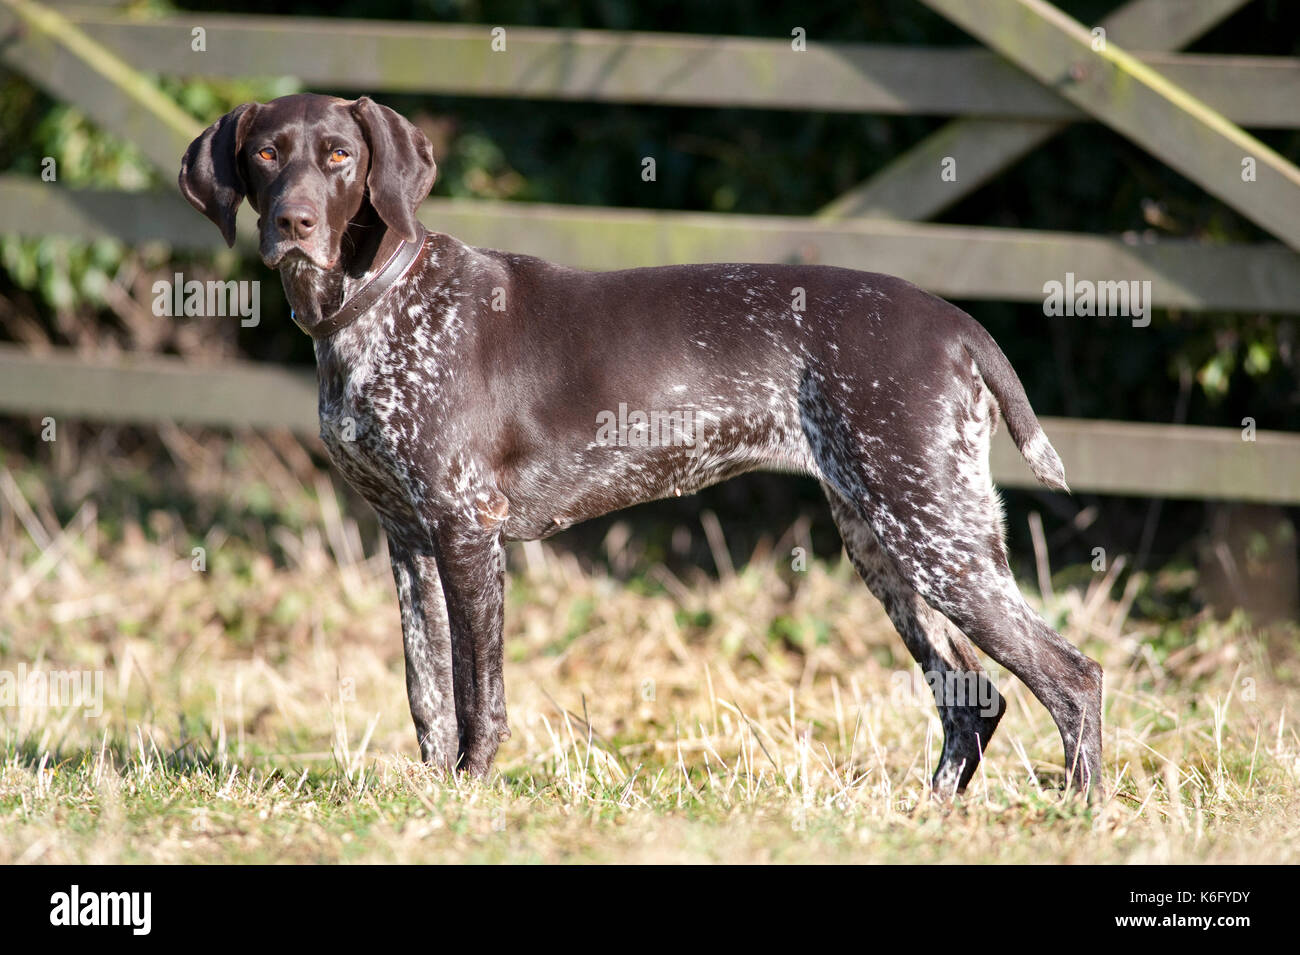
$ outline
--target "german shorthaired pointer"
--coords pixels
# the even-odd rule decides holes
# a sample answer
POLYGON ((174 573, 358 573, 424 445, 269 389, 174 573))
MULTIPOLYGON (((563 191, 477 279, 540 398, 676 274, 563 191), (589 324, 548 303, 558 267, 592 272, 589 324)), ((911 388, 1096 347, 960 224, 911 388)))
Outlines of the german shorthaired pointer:
POLYGON ((436 178, 430 142, 412 123, 366 97, 351 101, 305 93, 236 108, 193 141, 182 161, 179 189, 234 244, 236 213, 245 196, 260 215, 260 257, 280 273, 296 322, 315 340, 322 438, 335 465, 376 510, 387 532, 401 610, 409 701, 424 761, 486 775, 508 730, 502 673, 503 543, 547 537, 580 521, 644 501, 688 493, 749 470, 766 469, 811 475, 821 482, 856 569, 882 604, 934 690, 946 737, 933 789, 948 796, 969 782, 1006 705, 981 668, 972 643, 1020 678, 1049 710, 1063 738, 1068 785, 1095 793, 1100 787, 1102 671, 1029 608, 1007 566, 1000 504, 987 469, 988 445, 1000 413, 1032 471, 1045 484, 1065 491, 1064 472, 1010 364, 985 330, 961 310, 894 277, 824 266, 707 264, 591 273, 505 252, 475 248, 423 228, 415 213, 436 178))

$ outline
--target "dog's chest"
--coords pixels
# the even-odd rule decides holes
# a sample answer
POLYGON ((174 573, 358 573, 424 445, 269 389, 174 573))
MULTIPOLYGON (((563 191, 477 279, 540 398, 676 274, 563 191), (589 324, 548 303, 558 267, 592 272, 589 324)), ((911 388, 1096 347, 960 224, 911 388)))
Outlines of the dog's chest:
POLYGON ((406 456, 410 450, 414 431, 410 408, 401 400, 390 371, 380 357, 363 349, 332 348, 318 351, 320 437, 334 466, 383 518, 405 524, 415 519, 403 477, 409 466, 406 456))

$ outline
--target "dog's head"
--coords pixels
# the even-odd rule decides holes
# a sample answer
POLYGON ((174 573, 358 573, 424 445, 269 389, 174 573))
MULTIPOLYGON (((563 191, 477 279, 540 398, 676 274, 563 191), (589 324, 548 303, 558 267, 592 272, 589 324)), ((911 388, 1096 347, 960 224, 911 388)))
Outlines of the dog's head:
POLYGON ((431 189, 437 172, 431 145, 419 129, 392 110, 365 97, 352 101, 312 94, 296 94, 264 104, 247 103, 226 114, 194 140, 183 157, 179 177, 180 190, 191 203, 219 227, 228 245, 234 245, 237 210, 246 196, 259 214, 260 254, 267 267, 278 268, 288 255, 301 255, 321 269, 333 269, 339 264, 343 235, 367 202, 387 227, 411 241, 420 233, 415 210, 431 189))

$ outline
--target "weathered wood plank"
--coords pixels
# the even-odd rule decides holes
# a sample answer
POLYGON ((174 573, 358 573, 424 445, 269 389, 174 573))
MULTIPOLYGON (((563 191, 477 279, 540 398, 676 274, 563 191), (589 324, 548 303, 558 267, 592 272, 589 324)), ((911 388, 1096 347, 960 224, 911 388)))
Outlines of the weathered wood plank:
POLYGON ((894 274, 948 298, 1042 302, 1044 282, 1064 279, 1066 272, 1095 279, 1151 279, 1155 305, 1203 310, 1250 310, 1295 313, 1300 289, 1300 258, 1282 246, 1211 246, 1184 241, 1134 246, 1115 240, 1067 233, 902 223, 885 220, 855 220, 826 227, 802 218, 650 212, 452 200, 427 202, 420 216, 430 228, 449 232, 472 244, 510 249, 584 267, 603 268, 709 261, 808 261, 894 274))
POLYGON ((1188 92, 1110 42, 1094 51, 1089 31, 1044 0, 984 0, 974 4, 961 0, 922 0, 925 4, 988 44, 1044 84, 1185 175, 1293 248, 1300 251, 1300 169, 1188 92), (1257 173, 1253 181, 1242 181, 1243 158, 1253 159, 1257 173))
MULTIPOLYGON (((608 269, 690 262, 807 261, 895 274, 948 298, 1042 303, 1044 282, 1064 281, 1067 271, 1089 280, 1150 280, 1154 306, 1201 310, 1294 314, 1300 310, 1300 257, 1279 244, 1214 245, 1181 240, 1131 245, 1117 239, 1067 233, 923 224, 867 219, 825 224, 799 217, 688 213, 431 198, 422 207, 421 218, 429 228, 453 234, 470 244, 509 249, 585 268, 608 269)), ((159 240, 181 249, 218 251, 224 247, 217 231, 176 194, 75 191, 24 177, 0 176, 0 232, 31 236, 64 235, 85 239, 115 237, 131 244, 159 240)), ((246 208, 242 222, 254 219, 246 208)))
MULTIPOLYGON (((1281 503, 1300 503, 1300 433, 1257 431, 1254 441, 1245 441, 1239 429, 1044 418, 1041 424, 1063 460, 1071 488, 1076 492, 1179 498, 1212 498, 1281 503)), ((998 433, 991 448, 991 465, 995 481, 1005 487, 1039 487, 1004 430, 998 433)))
POLYGON ((124 355, 111 360, 93 361, 65 350, 37 355, 12 345, 0 345, 0 409, 11 415, 82 419, 112 422, 146 424, 165 420, 221 427, 290 428, 307 433, 318 431, 315 372, 235 361, 211 366, 197 365, 175 357, 124 355))
POLYGON ((1134 0, 1117 9, 1100 22, 1109 36, 1126 48, 1148 50, 1173 50, 1188 45, 1251 1, 1247 0, 1134 0))
MULTIPOLYGON (((966 118, 951 121, 890 162, 875 175, 819 210, 819 218, 832 219, 854 216, 882 216, 919 221, 930 218, 969 195, 1067 127, 1068 123, 966 118), (948 182, 940 178, 941 163, 949 156, 957 161, 957 179, 948 182)), ((1101 26, 1122 45, 1135 49, 1163 51, 1180 49, 1250 0, 1206 0, 1192 3, 1185 0, 1132 0, 1103 20, 1101 26)), ((1236 103, 1216 107, 1234 109, 1236 103)), ((1236 120, 1244 125, 1248 121, 1236 115, 1236 120)))
POLYGON ((983 51, 822 43, 814 36, 805 51, 795 52, 788 40, 506 26, 506 51, 492 52, 492 26, 209 14, 187 14, 139 20, 87 11, 76 20, 125 57, 147 56, 151 68, 167 76, 294 76, 308 86, 365 91, 415 92, 633 102, 890 112, 991 110, 1009 99, 1026 112, 1060 111, 1059 101, 983 51), (967 74, 978 70, 983 85, 946 90, 940 76, 967 74), (200 25, 206 30, 207 53, 192 52, 189 32, 200 25))
POLYGON ((837 197, 815 213, 820 221, 834 221, 852 217, 882 217, 919 221, 933 217, 983 186, 1012 164, 1042 145, 1070 124, 1024 119, 1003 119, 964 118, 951 121, 887 163, 875 175, 837 197), (955 161, 956 179, 941 179, 942 164, 950 158, 955 161))
MULTIPOLYGON (((124 58, 167 76, 294 76, 310 87, 361 92, 418 92, 596 101, 905 114, 970 115, 1081 121, 1088 116, 985 49, 829 43, 813 35, 805 52, 793 52, 789 40, 602 31, 506 27, 507 50, 493 54, 489 25, 454 25, 192 13, 152 20, 86 11, 73 20, 124 58), (205 28, 207 52, 191 50, 191 29, 205 28)), ((1249 57, 1236 67, 1240 72, 1226 91, 1221 90, 1219 57, 1200 57, 1180 75, 1187 88, 1236 120, 1289 128, 1300 127, 1300 118, 1284 97, 1300 98, 1300 61, 1249 57)))
MULTIPOLYGON (((0 413, 19 416, 67 418, 142 424, 169 421, 229 428, 290 428, 309 435, 318 432, 314 376, 310 371, 243 362, 204 366, 165 356, 121 356, 110 361, 92 361, 64 351, 36 355, 13 345, 0 345, 0 413)), ((1045 418, 1042 423, 1064 461, 1074 491, 1193 498, 1218 498, 1285 503, 1300 503, 1300 435, 1258 431, 1255 442, 1245 442, 1237 430, 1045 418)), ((1003 430, 992 448, 994 479, 1006 487, 1038 487, 1003 430)))
POLYGON ((1144 65, 1156 71, 1173 84, 1184 89, 1239 126, 1293 128, 1300 115, 1300 60, 1243 56, 1222 56, 1203 54, 1145 53, 1138 57, 1144 65), (1213 75, 1213 83, 1205 84, 1206 75, 1213 75))

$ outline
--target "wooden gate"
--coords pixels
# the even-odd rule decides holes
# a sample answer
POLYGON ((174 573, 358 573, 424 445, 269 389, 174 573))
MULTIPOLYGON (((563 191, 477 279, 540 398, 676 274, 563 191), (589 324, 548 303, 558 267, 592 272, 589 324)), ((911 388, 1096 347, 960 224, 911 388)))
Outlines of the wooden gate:
MULTIPOLYGON (((1043 0, 919 0, 986 44, 983 48, 930 48, 762 39, 505 27, 508 56, 493 52, 493 27, 195 14, 151 17, 112 10, 63 12, 28 0, 0 0, 0 61, 139 148, 169 181, 200 126, 131 63, 164 77, 265 76, 268 64, 305 85, 409 93, 896 114, 936 114, 956 117, 868 180, 808 217, 686 213, 444 199, 428 199, 421 218, 473 244, 505 247, 592 269, 697 261, 815 261, 894 273, 945 297, 1042 303, 1044 276, 1087 275, 1150 281, 1155 308, 1300 313, 1300 170, 1241 127, 1300 128, 1300 61, 1291 58, 1188 55, 1177 52, 1250 0, 1130 0, 1095 27, 1077 23, 1043 0), (1258 224, 1278 241, 1258 244, 1217 244, 1180 240, 1137 244, 1097 235, 928 224, 924 221, 962 199, 1073 122, 1102 122, 1258 224), (206 54, 191 48, 194 29, 204 30, 206 54), (950 159, 962 172, 956 180, 939 173, 950 159)), ((38 355, 0 346, 0 411, 148 422, 162 418, 228 426, 285 427, 316 432, 311 374, 244 362, 206 370, 156 356, 93 366, 69 354, 38 355)), ((1132 423, 1044 419, 1079 491, 1300 503, 1300 435, 1132 423)), ((74 190, 20 176, 0 175, 0 233, 164 241, 179 249, 216 250, 221 244, 178 194, 74 190)), ((1004 437, 994 447, 994 476, 1009 487, 1035 483, 1004 437)), ((248 217, 242 219, 240 242, 254 242, 248 217)))

